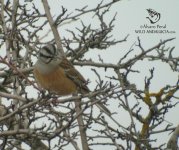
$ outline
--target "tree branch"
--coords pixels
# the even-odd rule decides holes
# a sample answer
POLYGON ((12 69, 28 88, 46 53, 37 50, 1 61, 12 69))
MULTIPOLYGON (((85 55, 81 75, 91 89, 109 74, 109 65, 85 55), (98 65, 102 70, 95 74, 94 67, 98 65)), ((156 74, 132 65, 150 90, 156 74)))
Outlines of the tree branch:
POLYGON ((167 149, 176 150, 179 148, 177 145, 178 145, 177 142, 178 144, 177 140, 178 142, 179 134, 179 124, 175 129, 167 144, 167 149))

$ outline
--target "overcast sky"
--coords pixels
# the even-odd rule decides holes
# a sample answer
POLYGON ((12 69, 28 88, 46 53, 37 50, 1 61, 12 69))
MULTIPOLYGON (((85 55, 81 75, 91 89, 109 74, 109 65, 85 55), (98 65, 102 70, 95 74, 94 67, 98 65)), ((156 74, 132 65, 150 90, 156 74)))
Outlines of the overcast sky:
MULTIPOLYGON (((161 39, 164 40, 164 39, 176 37, 176 39, 168 44, 168 45, 177 47, 176 48, 173 55, 179 56, 179 42, 178 38, 179 34, 179 20, 178 16, 179 6, 179 0, 123 0, 117 3, 111 8, 108 16, 105 17, 106 21, 110 21, 112 17, 117 11, 117 18, 116 16, 115 26, 113 34, 116 39, 122 39, 128 34, 130 35, 127 42, 114 46, 110 48, 106 51, 92 51, 87 54, 85 58, 93 58, 96 62, 98 59, 98 54, 100 54, 104 60, 104 61, 109 62, 116 63, 126 51, 128 51, 133 44, 137 41, 138 35, 141 39, 141 42, 144 48, 147 49, 157 44, 161 39), (136 33, 136 30, 146 30, 141 26, 148 25, 152 25, 147 18, 149 15, 146 9, 152 9, 159 13, 160 13, 160 19, 154 26, 160 25, 155 29, 162 29, 162 26, 166 28, 163 28, 174 33, 158 34, 150 34, 144 33, 140 34, 136 33)), ((155 76, 152 81, 152 85, 151 89, 155 92, 168 84, 175 84, 177 80, 178 74, 171 71, 170 67, 159 62, 155 64, 148 62, 144 62, 136 65, 137 69, 141 70, 142 74, 136 74, 135 76, 131 76, 131 80, 136 83, 138 87, 142 89, 144 86, 143 82, 146 75, 149 75, 149 71, 152 67, 156 68, 155 72, 155 76)), ((97 5, 98 0, 74 0, 76 1, 68 0, 62 0, 64 1, 59 1, 59 5, 61 2, 65 8, 72 12, 77 8, 81 8, 87 5, 90 7, 97 5)), ((179 122, 178 115, 179 111, 178 106, 176 109, 169 112, 167 116, 166 120, 175 124, 176 126, 179 122)), ((76 23, 76 26, 69 26, 71 25, 62 26, 60 29, 61 36, 69 36, 67 32, 64 31, 67 29, 73 29, 76 27, 81 27, 80 21, 76 23)), ((92 23, 93 26, 99 26, 98 22, 93 21, 96 20, 87 14, 80 19, 87 24, 92 23)), ((156 143, 156 146, 164 142, 168 141, 169 137, 161 134, 159 139, 156 143)), ((94 77, 85 69, 79 67, 80 71, 86 78, 90 78, 94 77)), ((51 3, 51 10, 53 14, 59 11, 59 6, 55 3, 51 3)), ((124 124, 130 120, 124 120, 125 117, 119 119, 123 119, 124 124)))
MULTIPOLYGON (((117 12, 117 15, 115 24, 115 28, 113 34, 116 39, 123 39, 127 34, 131 34, 130 35, 126 43, 119 44, 110 48, 109 50, 100 52, 98 51, 93 51, 88 53, 87 57, 92 58, 97 61, 98 57, 97 57, 99 53, 105 61, 110 62, 116 63, 121 57, 132 45, 136 41, 138 36, 140 36, 143 47, 147 49, 156 44, 162 39, 177 37, 175 38, 177 39, 167 44, 176 47, 174 55, 179 56, 179 42, 178 38, 179 34, 179 19, 178 15, 179 11, 179 0, 123 0, 115 5, 111 9, 111 11, 106 19, 106 21, 110 20, 113 15, 117 12), (165 26, 167 30, 171 31, 176 33, 164 34, 137 34, 134 30, 140 30, 144 24, 151 25, 149 21, 146 17, 149 17, 148 13, 146 9, 150 8, 161 14, 160 15, 160 19, 155 25, 165 26)), ((131 79, 136 83, 139 88, 143 88, 143 80, 146 75, 149 75, 149 68, 156 67, 154 79, 152 81, 152 85, 151 90, 157 91, 168 84, 175 84, 177 79, 178 75, 177 73, 173 73, 168 66, 161 63, 154 64, 149 62, 137 64, 136 67, 144 73, 141 75, 132 76, 131 79)), ((86 5, 90 6, 95 6, 98 0, 74 0, 76 1, 68 0, 61 1, 65 7, 72 11, 76 8, 82 7, 86 5)), ((174 110, 169 112, 167 116, 166 120, 171 122, 177 125, 179 122, 178 116, 179 110, 179 106, 174 110)), ((169 137, 161 134, 159 139, 156 143, 156 145, 168 141, 169 137)), ((85 16, 81 19, 86 23, 90 23, 92 19, 89 17, 85 16)), ((63 37, 68 34, 63 30, 70 26, 63 26, 60 31, 63 37)), ((90 77, 88 71, 79 68, 85 77, 90 77)), ((58 11, 58 6, 54 3, 52 3, 51 6, 54 7, 54 10, 58 11)), ((98 25, 97 23, 93 22, 93 25, 98 25)), ((77 27, 81 25, 79 23, 77 27)), ((119 118, 124 119, 125 118, 119 118)))
MULTIPOLYGON (((164 39, 176 37, 176 39, 168 44, 168 45, 176 47, 174 52, 176 56, 179 56, 179 16, 178 18, 179 10, 179 0, 121 0, 121 2, 115 3, 110 10, 109 15, 105 17, 106 21, 110 21, 112 17, 117 11, 117 15, 115 23, 115 27, 113 33, 114 37, 119 40, 124 38, 129 33, 128 41, 124 43, 113 46, 106 51, 92 51, 87 54, 85 58, 93 58, 93 60, 98 61, 98 55, 99 53, 105 62, 117 63, 124 53, 129 50, 132 45, 137 41, 138 35, 141 39, 142 46, 147 49, 155 45, 162 39, 164 39), (143 27, 145 24, 152 25, 147 18, 149 15, 146 9, 150 8, 161 14, 160 20, 153 26, 161 25, 167 28, 164 28, 175 33, 157 34, 141 33, 143 34, 136 33, 136 30, 145 30, 143 27)), ((136 74, 135 76, 130 76, 132 82, 136 83, 138 88, 143 88, 143 80, 146 75, 149 75, 149 69, 154 66, 156 67, 154 80, 152 80, 152 90, 156 91, 160 89, 164 86, 168 84, 175 84, 177 79, 178 74, 171 71, 169 67, 160 63, 154 64, 146 62, 134 66, 138 69, 142 71, 141 75, 136 74)), ((50 0, 49 3, 51 7, 51 11, 53 15, 59 14, 59 9, 61 4, 70 12, 74 12, 76 8, 81 8, 87 5, 90 7, 94 6, 101 1, 97 0, 50 0)), ((179 112, 179 107, 174 110, 168 113, 166 120, 175 124, 176 126, 179 122, 178 116, 179 112)), ((76 27, 81 27, 80 20, 72 25, 65 25, 59 28, 60 33, 62 37, 71 36, 64 30, 69 29, 73 29, 76 27)), ((95 18, 92 19, 90 15, 86 15, 81 18, 83 22, 87 24, 92 23, 93 26, 99 26, 98 22, 94 22, 95 18)), ((86 78, 90 78, 93 82, 95 79, 95 75, 91 75, 87 70, 80 67, 77 67, 80 71, 86 78), (94 79, 91 79, 93 77, 94 79)), ((165 135, 165 137, 161 136, 161 138, 156 144, 162 143, 170 138, 165 135)), ((35 2, 42 11, 43 8, 40 0, 35 0, 35 2)), ((91 84, 91 88, 94 86, 91 84)))

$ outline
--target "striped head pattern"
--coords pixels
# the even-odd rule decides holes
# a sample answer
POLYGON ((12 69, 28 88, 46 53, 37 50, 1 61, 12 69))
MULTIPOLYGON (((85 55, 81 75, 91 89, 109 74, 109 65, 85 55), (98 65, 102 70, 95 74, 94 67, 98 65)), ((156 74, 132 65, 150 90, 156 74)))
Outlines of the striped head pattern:
POLYGON ((53 61, 57 60, 59 57, 59 53, 56 48, 55 45, 51 44, 49 44, 45 46, 40 49, 38 58, 39 60, 40 61, 41 61, 46 64, 48 64, 53 61))

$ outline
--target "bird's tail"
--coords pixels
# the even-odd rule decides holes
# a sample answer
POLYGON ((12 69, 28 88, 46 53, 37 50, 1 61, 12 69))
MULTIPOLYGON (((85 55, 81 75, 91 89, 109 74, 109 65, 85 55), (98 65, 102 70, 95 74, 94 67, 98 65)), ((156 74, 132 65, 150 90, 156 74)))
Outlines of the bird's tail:
POLYGON ((109 116, 111 116, 111 113, 108 108, 101 103, 99 102, 98 101, 95 105, 103 112, 109 116))

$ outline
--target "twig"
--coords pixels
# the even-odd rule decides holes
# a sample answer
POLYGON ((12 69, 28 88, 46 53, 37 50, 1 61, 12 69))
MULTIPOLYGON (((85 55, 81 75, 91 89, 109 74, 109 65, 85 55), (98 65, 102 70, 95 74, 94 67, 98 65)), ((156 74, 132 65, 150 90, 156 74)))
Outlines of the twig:
MULTIPOLYGON (((78 116, 77 119, 79 127, 81 141, 83 150, 89 150, 87 139, 86 131, 85 126, 83 119, 83 118, 82 114, 78 116)), ((79 114, 80 113, 82 109, 81 110, 81 106, 80 102, 81 104, 80 100, 76 100, 78 101, 75 101, 75 109, 77 114, 79 114)))
POLYGON ((174 131, 167 144, 167 148, 173 150, 177 150, 178 146, 177 147, 177 143, 179 136, 179 124, 174 131))
POLYGON ((58 50, 60 50, 60 51, 64 56, 64 53, 62 45, 60 36, 58 31, 57 28, 56 24, 54 22, 50 12, 50 8, 48 4, 47 0, 42 0, 43 5, 44 7, 45 13, 46 15, 51 28, 55 39, 55 41, 57 45, 58 50))

